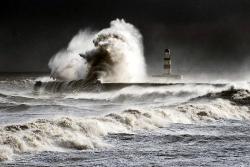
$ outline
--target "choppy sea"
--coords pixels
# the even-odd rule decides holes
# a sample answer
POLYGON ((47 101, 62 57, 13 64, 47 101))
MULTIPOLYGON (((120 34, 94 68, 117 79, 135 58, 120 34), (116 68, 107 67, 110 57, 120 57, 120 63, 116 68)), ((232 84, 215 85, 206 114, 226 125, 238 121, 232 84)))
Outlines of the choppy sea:
POLYGON ((149 166, 250 166, 250 82, 225 82, 221 83, 215 82, 204 83, 186 82, 158 86, 146 85, 132 85, 95 92, 90 91, 54 92, 33 89, 35 82, 39 80, 44 81, 49 77, 33 75, 10 75, 0 76, 0 166, 68 166, 149 166))

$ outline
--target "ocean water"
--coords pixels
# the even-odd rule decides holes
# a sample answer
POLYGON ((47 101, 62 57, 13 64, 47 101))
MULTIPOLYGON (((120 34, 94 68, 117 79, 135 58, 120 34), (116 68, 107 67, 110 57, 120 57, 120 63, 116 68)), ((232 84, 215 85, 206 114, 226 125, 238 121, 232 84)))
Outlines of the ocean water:
POLYGON ((68 91, 52 92, 45 89, 33 90, 36 80, 47 81, 49 77, 33 75, 11 75, 0 76, 0 166, 133 166, 250 166, 250 82, 226 82, 194 83, 186 82, 161 85, 129 85, 117 86, 112 89, 87 92, 88 91, 68 91))

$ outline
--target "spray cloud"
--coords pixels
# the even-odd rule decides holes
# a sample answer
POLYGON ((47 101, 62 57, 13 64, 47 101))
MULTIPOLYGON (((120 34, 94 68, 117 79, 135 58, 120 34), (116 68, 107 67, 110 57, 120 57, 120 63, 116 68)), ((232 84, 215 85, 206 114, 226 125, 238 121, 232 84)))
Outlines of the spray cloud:
POLYGON ((49 60, 49 67, 51 70, 51 75, 54 79, 67 81, 83 79, 88 80, 94 80, 98 79, 104 82, 133 82, 142 81, 146 76, 146 67, 143 53, 142 36, 138 30, 131 24, 127 23, 123 20, 118 19, 110 22, 110 27, 102 30, 97 33, 89 31, 90 30, 81 31, 74 37, 69 44, 67 49, 59 52, 49 60))

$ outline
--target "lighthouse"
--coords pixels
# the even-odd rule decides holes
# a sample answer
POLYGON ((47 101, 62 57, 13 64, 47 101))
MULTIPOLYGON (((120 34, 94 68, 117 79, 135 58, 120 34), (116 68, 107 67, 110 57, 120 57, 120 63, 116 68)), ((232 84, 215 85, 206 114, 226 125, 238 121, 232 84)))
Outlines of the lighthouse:
POLYGON ((171 60, 170 49, 165 49, 164 54, 164 74, 166 75, 170 75, 171 73, 171 60))
POLYGON ((164 83, 165 82, 173 81, 182 79, 183 78, 182 75, 174 74, 173 73, 171 67, 172 56, 170 50, 171 49, 166 49, 164 50, 163 61, 163 73, 159 75, 160 74, 156 75, 152 75, 151 80, 158 82, 164 83))

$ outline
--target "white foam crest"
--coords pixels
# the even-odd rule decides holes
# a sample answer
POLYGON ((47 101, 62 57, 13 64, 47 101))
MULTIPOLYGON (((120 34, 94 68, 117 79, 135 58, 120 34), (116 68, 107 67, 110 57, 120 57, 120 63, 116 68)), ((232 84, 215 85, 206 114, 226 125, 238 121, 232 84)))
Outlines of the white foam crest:
POLYGON ((111 113, 105 116, 75 118, 77 117, 63 117, 50 120, 46 119, 41 119, 21 125, 13 125, 2 127, 0 130, 0 159, 5 160, 11 157, 13 151, 14 154, 30 151, 42 151, 47 150, 65 151, 72 149, 80 150, 106 147, 109 145, 103 141, 103 137, 111 133, 135 133, 139 130, 148 130, 167 126, 172 123, 182 123, 186 124, 201 123, 208 123, 212 121, 233 119, 236 120, 250 120, 249 108, 245 106, 239 106, 231 104, 229 101, 221 99, 216 99, 209 102, 205 101, 184 103, 180 105, 171 107, 167 106, 163 106, 158 108, 152 108, 133 110, 126 110, 120 113, 111 113))
MULTIPOLYGON (((233 105, 230 101, 222 99, 216 99, 212 101, 200 102, 202 101, 196 102, 191 102, 181 105, 177 106, 175 110, 185 113, 185 120, 187 117, 191 120, 194 121, 203 120, 207 120, 209 121, 221 119, 225 120, 229 119, 236 120, 249 120, 250 118, 249 108, 247 106, 243 106, 233 105)), ((175 118, 174 115, 173 118, 175 118)))
POLYGON ((36 81, 47 82, 53 81, 53 79, 52 78, 48 76, 43 76, 45 77, 38 77, 34 80, 36 81))
POLYGON ((82 118, 68 117, 59 118, 51 120, 44 119, 40 119, 33 122, 20 125, 12 125, 6 126, 0 129, 0 160, 10 159, 12 151, 15 154, 32 151, 66 151, 69 149, 83 150, 87 149, 91 149, 108 146, 109 145, 103 142, 102 137, 110 133, 132 133, 137 130, 146 129, 150 129, 163 126, 164 122, 164 115, 160 112, 153 115, 135 110, 128 110, 120 114, 110 114, 103 117, 82 118), (3 150, 11 150, 7 152, 3 150))
POLYGON ((40 120, 27 124, 20 126, 16 125, 5 127, 5 129, 0 131, 0 156, 3 161, 9 158, 2 150, 10 149, 13 153, 19 153, 33 151, 65 151, 68 149, 76 149, 78 150, 91 149, 105 146, 105 144, 101 141, 100 136, 106 135, 109 132, 119 132, 119 127, 113 125, 114 128, 107 130, 106 127, 113 122, 104 122, 93 119, 83 119, 83 120, 72 118, 63 118, 55 120, 40 120))

